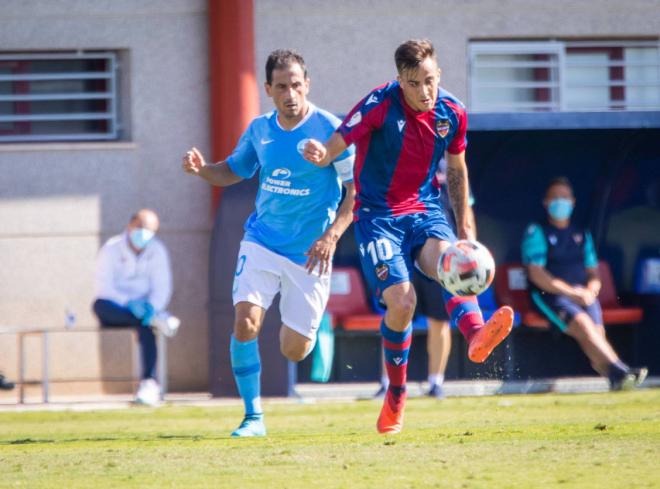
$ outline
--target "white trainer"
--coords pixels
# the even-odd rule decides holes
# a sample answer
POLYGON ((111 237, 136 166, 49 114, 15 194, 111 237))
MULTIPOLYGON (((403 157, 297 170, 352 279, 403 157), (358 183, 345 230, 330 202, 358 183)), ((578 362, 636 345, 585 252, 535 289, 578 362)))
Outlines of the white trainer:
POLYGON ((151 326, 156 328, 164 335, 167 337, 173 337, 177 332, 181 323, 180 319, 164 311, 155 315, 151 322, 151 326))
POLYGON ((135 400, 136 403, 154 407, 159 405, 160 401, 160 386, 153 378, 149 378, 141 380, 138 389, 135 400))

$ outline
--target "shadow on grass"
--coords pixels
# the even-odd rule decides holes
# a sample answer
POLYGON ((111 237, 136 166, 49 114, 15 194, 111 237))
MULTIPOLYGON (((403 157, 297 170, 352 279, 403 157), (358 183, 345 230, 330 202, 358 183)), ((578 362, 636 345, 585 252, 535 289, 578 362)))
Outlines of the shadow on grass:
POLYGON ((24 438, 9 440, 4 440, 0 441, 0 445, 20 445, 43 444, 60 444, 82 442, 125 442, 136 441, 140 442, 161 440, 184 441, 208 441, 230 439, 230 436, 214 436, 192 435, 158 434, 154 436, 139 437, 141 436, 127 437, 88 437, 74 438, 52 439, 28 438, 24 438))

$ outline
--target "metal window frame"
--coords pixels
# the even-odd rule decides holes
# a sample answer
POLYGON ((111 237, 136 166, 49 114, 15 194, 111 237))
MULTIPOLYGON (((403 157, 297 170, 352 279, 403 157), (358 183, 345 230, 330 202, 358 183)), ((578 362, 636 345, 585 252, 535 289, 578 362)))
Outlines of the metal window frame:
POLYGON ((0 81, 82 80, 99 79, 107 80, 108 88, 103 92, 85 92, 25 94, 0 94, 0 102, 56 101, 61 100, 107 100, 107 108, 106 112, 77 112, 54 114, 29 113, 25 114, 0 115, 0 122, 60 121, 83 120, 106 120, 108 125, 105 132, 94 133, 90 132, 41 134, 0 134, 0 143, 31 142, 115 140, 119 138, 120 124, 118 112, 118 66, 117 53, 110 51, 78 51, 76 52, 0 53, 0 61, 63 60, 95 59, 106 61, 106 70, 98 72, 65 72, 0 75, 0 81))
MULTIPOLYGON (((553 41, 532 41, 528 42, 520 41, 508 41, 506 42, 471 42, 469 46, 468 59, 469 70, 468 91, 468 100, 471 110, 478 112, 492 112, 492 110, 482 110, 474 107, 477 90, 482 87, 490 88, 503 87, 534 88, 544 88, 557 89, 557 101, 535 103, 541 110, 553 110, 547 106, 562 108, 562 93, 563 79, 561 67, 563 60, 563 46, 561 42, 553 41), (552 73, 556 73, 558 78, 555 82, 514 82, 510 83, 502 82, 491 82, 477 83, 476 70, 484 66, 476 62, 479 55, 518 55, 543 54, 551 56, 549 62, 529 62, 531 61, 508 63, 487 63, 485 67, 542 68, 550 68, 552 73), (556 57, 556 62, 552 59, 556 57)), ((534 105, 527 102, 517 102, 509 106, 527 107, 532 109, 534 105)))
MULTIPOLYGON (((494 113, 493 106, 481 107, 475 106, 477 91, 482 88, 496 88, 500 87, 515 88, 557 88, 557 99, 556 108, 548 109, 547 102, 532 103, 528 102, 501 104, 502 112, 517 112, 521 109, 529 108, 532 113, 536 108, 542 111, 552 110, 562 112, 567 111, 566 98, 567 89, 596 87, 649 88, 657 87, 660 91, 660 82, 642 82, 628 83, 624 80, 610 80, 603 82, 568 83, 566 77, 567 69, 577 67, 621 68, 644 67, 657 68, 660 81, 660 39, 658 40, 564 41, 471 41, 468 50, 468 101, 471 110, 478 113, 494 113), (591 62, 577 62, 571 60, 568 51, 574 48, 655 48, 657 62, 647 61, 633 62, 629 63, 624 60, 609 61, 605 63, 591 62), (497 67, 520 68, 546 67, 556 71, 558 78, 556 85, 550 82, 478 82, 476 72, 477 68, 497 68, 497 67), (506 54, 510 55, 541 54, 556 55, 557 64, 531 61, 499 63, 490 61, 483 63, 477 63, 477 56, 486 54, 506 54)), ((611 101, 607 107, 599 107, 600 111, 642 110, 657 111, 660 107, 654 105, 638 106, 630 105, 626 96, 623 102, 625 108, 613 107, 620 101, 611 101)), ((592 111, 595 109, 585 106, 584 111, 592 111)))

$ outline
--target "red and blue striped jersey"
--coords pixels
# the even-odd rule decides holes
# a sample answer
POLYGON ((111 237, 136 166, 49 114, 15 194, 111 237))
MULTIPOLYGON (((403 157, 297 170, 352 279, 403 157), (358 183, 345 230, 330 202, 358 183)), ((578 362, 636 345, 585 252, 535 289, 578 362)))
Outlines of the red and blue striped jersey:
POLYGON ((356 157, 354 169, 354 181, 356 188, 355 219, 388 216, 396 216, 442 209, 438 188, 433 183, 436 170, 446 151, 452 154, 460 154, 466 147, 467 114, 464 105, 450 93, 440 88, 434 109, 426 112, 417 112, 406 103, 398 82, 392 81, 375 89, 350 112, 337 130, 342 136, 347 145, 356 144, 356 157))

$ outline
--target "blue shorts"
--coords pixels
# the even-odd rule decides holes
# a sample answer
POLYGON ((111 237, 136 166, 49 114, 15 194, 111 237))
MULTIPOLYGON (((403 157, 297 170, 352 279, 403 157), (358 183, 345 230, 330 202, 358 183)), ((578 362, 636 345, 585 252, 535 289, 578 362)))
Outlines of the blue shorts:
POLYGON ((590 306, 582 306, 577 304, 565 296, 542 293, 534 289, 531 293, 532 301, 542 314, 563 332, 566 332, 567 328, 576 315, 583 312, 589 315, 596 325, 602 325, 603 323, 601 306, 598 300, 594 301, 590 306))
POLYGON ((355 235, 360 254, 360 260, 364 276, 373 294, 380 299, 384 290, 393 285, 404 282, 411 281, 416 257, 428 238, 433 238, 454 242, 456 237, 444 214, 440 211, 411 214, 394 217, 378 217, 371 219, 360 219, 355 224, 355 235))

